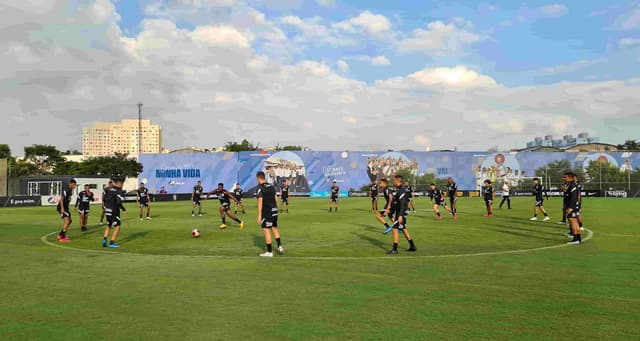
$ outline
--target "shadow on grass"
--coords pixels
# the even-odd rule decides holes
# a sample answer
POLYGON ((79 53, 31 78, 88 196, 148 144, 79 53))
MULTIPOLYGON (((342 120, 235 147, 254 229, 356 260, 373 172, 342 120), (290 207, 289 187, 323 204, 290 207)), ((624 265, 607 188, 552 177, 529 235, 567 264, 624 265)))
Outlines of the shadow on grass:
POLYGON ((362 240, 366 241, 373 245, 375 247, 384 250, 386 250, 385 245, 386 244, 382 241, 364 234, 353 232, 351 233, 362 240))
POLYGON ((148 235, 152 231, 139 231, 141 232, 136 232, 128 235, 124 238, 120 240, 120 243, 123 244, 139 239, 143 238, 148 235))

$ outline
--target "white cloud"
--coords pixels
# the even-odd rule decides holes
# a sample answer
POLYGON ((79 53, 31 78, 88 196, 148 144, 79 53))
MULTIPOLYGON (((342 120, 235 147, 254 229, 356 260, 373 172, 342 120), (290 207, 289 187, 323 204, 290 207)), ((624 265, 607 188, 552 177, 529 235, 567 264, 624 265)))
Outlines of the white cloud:
POLYGON ((482 74, 463 66, 457 66, 452 68, 442 67, 425 69, 411 74, 406 78, 417 84, 428 87, 437 86, 444 86, 451 89, 460 88, 475 88, 492 87, 497 86, 496 81, 490 77, 482 74))
POLYGON ((359 14, 358 16, 333 24, 334 27, 340 30, 345 31, 350 33, 361 32, 365 33, 371 36, 381 37, 390 32, 391 28, 391 23, 388 18, 383 15, 373 13, 366 11, 359 14))
POLYGON ((207 44, 218 46, 248 48, 250 45, 250 38, 233 27, 225 26, 202 26, 196 28, 191 35, 194 40, 207 44))
POLYGON ((580 60, 573 63, 544 68, 542 71, 543 74, 548 75, 554 75, 575 72, 589 67, 595 65, 603 63, 608 60, 604 58, 597 58, 599 59, 585 60, 580 60))
POLYGON ((338 68, 342 73, 345 73, 349 71, 349 65, 346 61, 342 60, 340 60, 337 62, 338 68))
POLYGON ((622 30, 634 30, 640 28, 640 2, 636 2, 631 4, 629 8, 621 15, 617 18, 614 24, 614 28, 622 30))
POLYGON ((551 5, 546 5, 542 7, 539 8, 541 14, 546 17, 550 17, 554 18, 563 16, 568 13, 568 9, 565 5, 561 4, 549 4, 551 5))
POLYGON ((622 48, 627 48, 634 47, 640 45, 640 38, 623 38, 618 41, 618 46, 622 48))
POLYGON ((472 23, 459 20, 455 20, 449 23, 438 21, 428 23, 426 29, 417 29, 412 32, 411 36, 399 42, 399 46, 401 51, 409 52, 418 51, 428 54, 445 55, 456 54, 461 53, 466 46, 479 42, 483 39, 482 35, 472 32, 473 27, 472 23))
POLYGON ((372 65, 377 66, 387 66, 391 65, 391 63, 387 57, 381 55, 373 58, 371 60, 372 65))

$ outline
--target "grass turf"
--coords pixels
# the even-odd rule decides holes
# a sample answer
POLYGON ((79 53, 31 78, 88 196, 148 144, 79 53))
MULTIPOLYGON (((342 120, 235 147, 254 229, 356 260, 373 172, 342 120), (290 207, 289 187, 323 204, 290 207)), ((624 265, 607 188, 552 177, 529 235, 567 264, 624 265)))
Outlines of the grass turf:
MULTIPOLYGON (((632 199, 585 199, 585 226, 594 232, 593 238, 582 245, 525 252, 474 256, 438 257, 442 256, 541 248, 566 243, 565 228, 550 222, 530 222, 532 199, 516 198, 513 211, 497 210, 495 218, 485 219, 481 199, 461 199, 459 205, 460 219, 454 222, 445 213, 443 221, 436 221, 425 198, 417 199, 418 212, 409 216, 409 226, 419 250, 415 255, 400 251, 400 257, 383 255, 391 242, 391 235, 382 235, 383 226, 371 216, 368 199, 342 199, 338 213, 327 213, 327 200, 293 198, 290 213, 279 216, 286 255, 267 260, 255 257, 265 248, 261 232, 255 221, 255 201, 247 200, 246 230, 240 231, 233 221, 226 230, 218 229, 217 201, 204 201, 206 216, 191 218, 189 203, 154 203, 151 221, 138 222, 135 211, 125 221, 120 250, 105 250, 100 247, 102 228, 95 225, 99 212, 94 208, 89 232, 82 235, 76 227, 69 234, 72 240, 64 249, 42 243, 41 237, 57 230, 60 223, 53 208, 0 209, 0 339, 95 340, 181 339, 224 340, 440 339, 640 339, 640 232, 637 227, 640 201, 632 199), (202 238, 190 238, 192 227, 202 229, 202 238)), ((554 223, 559 218, 560 199, 553 199, 546 203, 554 223)), ((55 234, 45 240, 55 244, 55 234)))

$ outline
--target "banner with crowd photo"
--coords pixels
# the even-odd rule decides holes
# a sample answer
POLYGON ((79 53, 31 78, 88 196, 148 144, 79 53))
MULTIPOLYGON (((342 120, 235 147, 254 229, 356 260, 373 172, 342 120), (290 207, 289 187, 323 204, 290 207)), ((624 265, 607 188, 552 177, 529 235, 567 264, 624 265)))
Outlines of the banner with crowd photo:
POLYGON ((191 153, 187 154, 142 154, 139 161, 143 166, 143 171, 138 178, 140 182, 144 182, 151 193, 160 194, 191 193, 197 181, 201 181, 205 191, 209 191, 215 188, 219 182, 224 183, 227 189, 231 189, 238 180, 238 153, 191 153))
POLYGON ((432 178, 443 180, 452 176, 461 191, 474 191, 479 189, 485 179, 501 184, 505 182, 514 187, 532 178, 537 170, 559 161, 565 161, 573 168, 586 168, 594 161, 618 168, 621 172, 632 171, 640 167, 640 153, 568 153, 508 152, 504 153, 470 152, 367 152, 349 151, 335 152, 313 151, 288 151, 264 152, 174 154, 143 155, 141 159, 144 169, 141 178, 153 192, 180 193, 190 193, 196 180, 202 180, 205 189, 213 188, 218 182, 224 182, 229 190, 236 181, 249 194, 254 193, 256 186, 255 173, 264 170, 268 181, 279 186, 285 178, 289 181, 291 193, 321 198, 328 196, 332 182, 336 181, 341 190, 341 195, 346 196, 350 190, 358 191, 373 180, 388 179, 400 171, 419 178, 432 173, 432 178))

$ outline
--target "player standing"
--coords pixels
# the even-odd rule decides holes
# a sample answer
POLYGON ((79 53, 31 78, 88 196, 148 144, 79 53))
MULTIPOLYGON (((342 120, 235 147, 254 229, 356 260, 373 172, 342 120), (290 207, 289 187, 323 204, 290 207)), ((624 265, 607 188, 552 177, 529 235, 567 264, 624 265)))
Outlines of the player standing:
POLYGON ((281 239, 278 227, 278 211, 276 195, 276 191, 272 184, 267 183, 265 173, 261 171, 256 174, 256 176, 258 183, 258 189, 256 193, 257 199, 257 212, 258 210, 257 221, 261 226, 264 234, 266 245, 266 252, 261 254, 260 257, 273 257, 272 246, 272 240, 271 231, 276 239, 278 253, 282 254, 284 250, 281 243, 281 239))
POLYGON ((150 199, 148 191, 144 183, 140 183, 140 187, 136 190, 137 198, 137 203, 139 207, 139 217, 142 222, 143 218, 143 214, 144 208, 145 206, 147 208, 146 213, 146 219, 151 221, 150 212, 150 199))
POLYGON ((386 229, 383 234, 386 234, 392 231, 392 226, 390 226, 384 218, 386 215, 393 222, 393 215, 394 211, 392 206, 394 194, 390 190, 387 185, 386 179, 381 179, 379 185, 382 195, 385 199, 385 205, 383 211, 375 211, 376 219, 384 225, 386 229))
POLYGON ((510 193, 510 189, 509 185, 506 180, 503 184, 502 191, 502 200, 499 206, 501 209, 506 201, 507 205, 507 206, 510 211, 512 209, 511 204, 510 193))
POLYGON ((396 215, 393 227, 393 245, 391 250, 387 251, 387 254, 398 254, 399 231, 401 231, 409 243, 410 247, 405 251, 412 252, 418 251, 407 228, 408 198, 406 189, 403 185, 403 177, 397 174, 394 178, 394 185, 396 186, 396 190, 394 198, 396 213, 396 215))
POLYGON ((454 219, 457 219, 457 195, 458 190, 457 185, 454 181, 452 177, 447 178, 447 195, 449 198, 451 210, 453 214, 454 219))
POLYGON ((201 181, 197 181, 197 182, 193 189, 192 193, 192 197, 191 199, 193 204, 192 205, 192 218, 194 215, 196 205, 198 208, 199 216, 201 217, 202 216, 202 212, 201 197, 203 193, 204 190, 202 186, 201 181))
POLYGON ((334 180, 330 191, 330 206, 329 211, 330 213, 334 207, 336 213, 338 209, 339 189, 339 186, 337 186, 337 182, 335 181, 334 180))
POLYGON ((240 229, 244 229, 244 222, 240 220, 232 214, 230 210, 231 200, 238 201, 233 194, 224 189, 224 184, 219 182, 217 189, 212 190, 209 194, 215 194, 220 202, 220 206, 219 210, 222 223, 220 226, 221 230, 227 227, 226 222, 226 218, 227 216, 233 220, 240 224, 240 229))
POLYGON ((78 209, 80 217, 80 224, 82 233, 87 231, 87 224, 88 218, 90 211, 90 203, 95 201, 94 196, 90 189, 89 185, 84 185, 84 191, 79 193, 76 202, 76 206, 78 209))
POLYGON ((579 244, 582 242, 581 237, 581 233, 579 225, 578 219, 580 215, 580 195, 578 185, 574 182, 576 177, 574 173, 569 172, 566 174, 570 181, 568 184, 569 199, 567 212, 569 224, 572 230, 573 240, 567 244, 579 244))
POLYGON ((485 203, 487 212, 484 217, 492 217, 493 215, 493 202, 495 194, 492 185, 491 181, 489 179, 485 179, 487 180, 484 180, 484 187, 483 185, 481 192, 482 190, 483 199, 485 203))
MULTIPOLYGON (((576 184, 578 193, 578 203, 580 210, 581 212, 582 210, 582 193, 583 187, 578 181, 578 177, 574 172, 573 175, 573 182, 576 184)), ((583 216, 584 215, 580 214, 577 219, 578 220, 578 224, 581 231, 584 229, 583 226, 583 216)))
POLYGON ((533 189, 533 194, 535 197, 534 216, 529 220, 534 221, 538 220, 538 212, 540 211, 545 215, 543 221, 547 221, 551 219, 549 217, 544 207, 544 200, 543 196, 548 196, 545 188, 540 182, 540 178, 534 178, 533 181, 534 186, 533 189))
POLYGON ((244 192, 239 183, 236 183, 235 187, 234 188, 233 193, 236 199, 234 203, 234 212, 237 216, 238 211, 238 207, 240 207, 243 214, 246 214, 244 206, 243 198, 244 192))
POLYGON ((429 194, 433 199, 433 209, 436 214, 436 219, 441 221, 442 217, 439 211, 439 207, 441 206, 446 209, 450 213, 451 213, 454 219, 456 219, 456 217, 452 210, 447 206, 444 197, 444 193, 439 189, 438 189, 434 183, 430 183, 430 189, 429 194))
POLYGON ((107 225, 104 232, 102 244, 103 247, 113 248, 117 248, 120 246, 116 243, 121 227, 122 221, 120 217, 121 212, 124 212, 127 216, 127 211, 123 204, 125 193, 122 189, 124 179, 120 177, 113 177, 113 185, 106 190, 104 205, 105 207, 105 213, 107 220, 107 225), (112 227, 114 232, 111 235, 111 239, 109 243, 107 243, 107 238, 108 240, 112 227))
POLYGON ((405 181, 404 185, 408 195, 408 207, 411 211, 411 212, 415 213, 414 198, 414 190, 413 186, 410 185, 409 181, 405 181))
POLYGON ((379 186, 376 180, 374 178, 371 183, 369 193, 369 195, 372 201, 371 200, 372 210, 374 212, 378 212, 378 202, 379 190, 379 186))
POLYGON ((288 212, 289 206, 289 194, 290 188, 289 183, 287 179, 285 179, 281 188, 280 194, 281 206, 280 212, 283 212, 285 207, 286 209, 286 213, 290 213, 288 212))
POLYGON ((102 199, 102 209, 100 221, 100 225, 103 225, 104 223, 105 212, 104 201, 106 193, 109 188, 113 186, 113 181, 111 180, 109 180, 107 186, 103 188, 101 199, 102 199))
POLYGON ((62 193, 60 200, 57 206, 57 210, 63 222, 63 226, 61 230, 57 236, 59 242, 64 243, 71 241, 66 235, 68 229, 72 222, 70 210, 69 206, 71 201, 72 196, 77 184, 75 179, 71 179, 66 189, 62 193))

